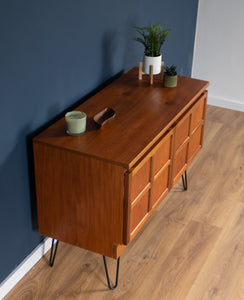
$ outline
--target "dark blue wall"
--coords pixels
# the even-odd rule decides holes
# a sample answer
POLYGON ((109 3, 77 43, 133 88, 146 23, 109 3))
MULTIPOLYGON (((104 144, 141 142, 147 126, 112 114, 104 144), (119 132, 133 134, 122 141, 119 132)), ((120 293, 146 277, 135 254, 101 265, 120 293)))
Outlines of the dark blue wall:
POLYGON ((92 91, 102 83, 122 70, 126 71, 138 64, 143 55, 143 47, 130 39, 135 33, 131 26, 147 25, 150 20, 153 24, 159 22, 165 28, 171 28, 171 35, 167 38, 163 51, 163 60, 168 64, 176 64, 181 75, 191 75, 191 69, 198 0, 153 0, 149 1, 141 0, 125 0, 121 1, 107 0, 70 0, 44 0, 40 1, 32 0, 9 0, 0 2, 0 126, 1 130, 0 139, 0 244, 0 282, 40 243, 41 237, 35 227, 35 203, 32 203, 32 175, 27 164, 32 160, 28 148, 28 137, 40 127, 92 91))

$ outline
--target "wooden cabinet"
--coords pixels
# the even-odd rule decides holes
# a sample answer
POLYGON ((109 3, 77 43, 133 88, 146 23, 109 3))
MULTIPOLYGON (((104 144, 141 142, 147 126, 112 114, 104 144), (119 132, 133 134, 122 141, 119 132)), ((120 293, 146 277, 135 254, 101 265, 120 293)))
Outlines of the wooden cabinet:
POLYGON ((152 87, 147 82, 138 80, 138 69, 134 68, 76 109, 87 113, 87 130, 83 135, 74 137, 66 135, 65 120, 62 118, 38 135, 33 141, 39 232, 44 235, 111 257, 118 258, 123 251, 167 194, 178 179, 184 172, 202 147, 205 112, 208 82, 180 76, 177 88, 163 88, 160 81, 155 80, 152 87), (106 107, 110 107, 115 110, 116 116, 111 122, 100 129, 96 128, 92 120, 93 115, 106 107))

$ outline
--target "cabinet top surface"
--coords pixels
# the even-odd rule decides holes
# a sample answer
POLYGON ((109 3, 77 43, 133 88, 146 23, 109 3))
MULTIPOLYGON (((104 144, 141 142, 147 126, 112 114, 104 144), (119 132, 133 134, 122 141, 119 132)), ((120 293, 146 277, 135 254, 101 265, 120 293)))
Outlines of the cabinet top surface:
POLYGON ((48 145, 73 151, 112 162, 123 166, 127 169, 130 168, 177 119, 180 115, 185 112, 207 87, 210 84, 206 81, 179 76, 178 80, 178 84, 176 88, 166 88, 162 86, 162 81, 154 79, 154 84, 150 86, 148 76, 143 76, 143 80, 138 80, 138 68, 134 68, 113 82, 94 96, 76 108, 76 110, 84 111, 87 115, 87 129, 85 133, 79 136, 69 136, 66 132, 66 126, 64 117, 45 130, 34 139, 34 142, 43 143, 48 145), (93 115, 107 107, 113 108, 116 114, 114 119, 99 129, 97 129, 93 121, 93 115))

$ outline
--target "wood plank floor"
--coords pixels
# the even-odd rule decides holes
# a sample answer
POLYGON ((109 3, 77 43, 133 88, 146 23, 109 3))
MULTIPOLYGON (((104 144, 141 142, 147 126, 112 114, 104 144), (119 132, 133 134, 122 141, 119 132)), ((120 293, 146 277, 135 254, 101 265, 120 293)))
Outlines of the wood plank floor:
MULTIPOLYGON (((208 106, 204 140, 204 147, 188 170, 188 191, 183 191, 181 181, 178 182, 141 231, 121 256, 121 261, 118 287, 113 292, 107 289, 102 256, 67 244, 60 243, 54 267, 50 268, 47 264, 48 254, 39 261, 36 265, 5 298, 6 300, 51 299, 108 299, 193 300, 207 299, 232 300, 244 299, 244 113, 208 106)), ((112 278, 114 278, 115 261, 108 258, 108 265, 112 278)))

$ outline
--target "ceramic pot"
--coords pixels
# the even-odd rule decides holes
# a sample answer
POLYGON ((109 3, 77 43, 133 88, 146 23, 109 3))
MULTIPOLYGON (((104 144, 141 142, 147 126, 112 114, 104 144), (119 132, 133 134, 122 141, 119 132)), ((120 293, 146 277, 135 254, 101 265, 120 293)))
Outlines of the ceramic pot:
POLYGON ((164 87, 175 87, 177 86, 177 82, 178 76, 179 75, 171 76, 164 74, 164 79, 163 83, 164 87))
POLYGON ((145 54, 143 64, 143 72, 147 74, 150 74, 150 67, 152 64, 153 68, 153 74, 159 74, 161 71, 161 67, 162 55, 154 57, 146 56, 145 54))

